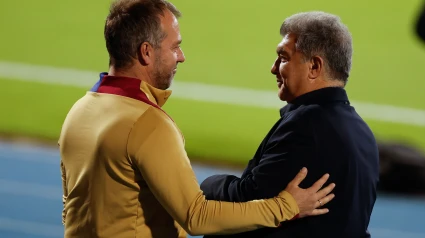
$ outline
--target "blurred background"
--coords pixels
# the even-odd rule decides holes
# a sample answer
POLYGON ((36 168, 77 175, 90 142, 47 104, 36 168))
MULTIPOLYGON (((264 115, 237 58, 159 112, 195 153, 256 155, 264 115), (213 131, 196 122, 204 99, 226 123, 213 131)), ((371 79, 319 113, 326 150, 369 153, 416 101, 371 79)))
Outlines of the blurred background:
MULTIPOLYGON (((372 237, 425 237, 425 75, 424 71, 425 43, 416 32, 417 21, 425 3, 421 0, 397 1, 375 0, 340 1, 336 0, 311 1, 307 0, 292 1, 195 0, 191 1, 171 0, 183 13, 180 24, 186 62, 180 65, 172 87, 173 93, 164 108, 174 119, 186 137, 186 148, 200 182, 208 176, 217 173, 229 173, 240 175, 243 168, 252 157, 261 141, 279 116, 279 108, 285 104, 278 100, 275 77, 269 73, 276 56, 275 49, 280 39, 279 28, 284 18, 301 11, 320 10, 339 15, 353 35, 354 52, 352 72, 346 89, 353 105, 370 126, 379 141, 381 161, 381 176, 380 191, 370 225, 372 237)), ((74 1, 32 0, 11 1, 1 0, 0 6, 0 237, 61 237, 63 232, 61 221, 61 186, 58 151, 56 145, 62 123, 69 109, 98 79, 98 73, 108 70, 108 57, 103 38, 103 26, 110 4, 109 0, 74 1)))

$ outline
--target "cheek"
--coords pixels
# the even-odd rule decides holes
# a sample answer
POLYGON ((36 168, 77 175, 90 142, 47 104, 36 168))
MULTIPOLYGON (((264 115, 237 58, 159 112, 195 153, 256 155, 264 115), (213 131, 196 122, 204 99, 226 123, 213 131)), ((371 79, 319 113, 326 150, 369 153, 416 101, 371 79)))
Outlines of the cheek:
POLYGON ((162 61, 162 66, 164 70, 168 70, 169 67, 170 69, 173 65, 174 59, 173 54, 167 54, 169 55, 164 55, 164 57, 162 61))
POLYGON ((285 72, 285 64, 281 64, 283 63, 279 64, 278 70, 281 76, 283 77, 285 72))
POLYGON ((174 52, 171 52, 171 53, 167 55, 166 65, 170 67, 175 67, 177 60, 178 54, 174 52))
POLYGON ((289 71, 289 67, 287 63, 281 63, 279 66, 279 72, 282 78, 286 78, 290 75, 288 75, 289 71))

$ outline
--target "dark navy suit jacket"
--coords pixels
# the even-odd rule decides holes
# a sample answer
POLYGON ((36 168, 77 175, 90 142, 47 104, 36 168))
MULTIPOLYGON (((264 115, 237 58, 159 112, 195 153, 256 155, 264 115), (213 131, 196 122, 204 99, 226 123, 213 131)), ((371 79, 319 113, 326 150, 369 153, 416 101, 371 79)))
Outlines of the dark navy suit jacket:
POLYGON ((250 232, 228 236, 216 236, 220 237, 251 237, 308 238, 312 237, 341 238, 351 238, 370 237, 368 230, 369 221, 376 198, 376 191, 379 175, 379 161, 377 144, 373 134, 368 126, 350 105, 346 92, 343 88, 325 88, 302 95, 281 109, 281 117, 266 136, 257 151, 240 178, 232 175, 217 175, 209 177, 200 186, 208 199, 236 202, 243 202, 256 199, 270 198, 276 196, 295 176, 303 166, 308 168, 307 178, 299 185, 304 188, 309 187, 325 173, 330 173, 330 177, 326 185, 333 182, 337 184, 333 192, 337 196, 325 206, 330 210, 329 214, 283 222, 280 228, 264 228, 250 232))

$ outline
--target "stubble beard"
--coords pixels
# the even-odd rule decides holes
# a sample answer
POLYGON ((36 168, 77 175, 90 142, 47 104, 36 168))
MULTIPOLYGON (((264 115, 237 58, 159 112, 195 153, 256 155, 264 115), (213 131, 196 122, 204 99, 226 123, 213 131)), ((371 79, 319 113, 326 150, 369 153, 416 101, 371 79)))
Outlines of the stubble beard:
POLYGON ((167 71, 165 66, 164 68, 163 65, 161 58, 157 58, 155 61, 155 68, 153 77, 156 84, 156 87, 159 89, 165 90, 169 88, 171 85, 172 80, 173 78, 172 71, 167 71))

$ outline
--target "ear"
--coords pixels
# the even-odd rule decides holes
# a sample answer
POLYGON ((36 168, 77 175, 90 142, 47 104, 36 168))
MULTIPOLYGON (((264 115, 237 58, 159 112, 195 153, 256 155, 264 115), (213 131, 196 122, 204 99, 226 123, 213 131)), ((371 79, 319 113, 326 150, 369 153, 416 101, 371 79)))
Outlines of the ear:
POLYGON ((310 60, 309 78, 313 80, 319 77, 323 72, 322 72, 324 69, 324 60, 319 56, 313 56, 310 60))
POLYGON ((143 42, 140 46, 138 53, 139 62, 143 65, 148 65, 153 63, 154 58, 154 50, 153 46, 149 43, 147 42, 143 42))

